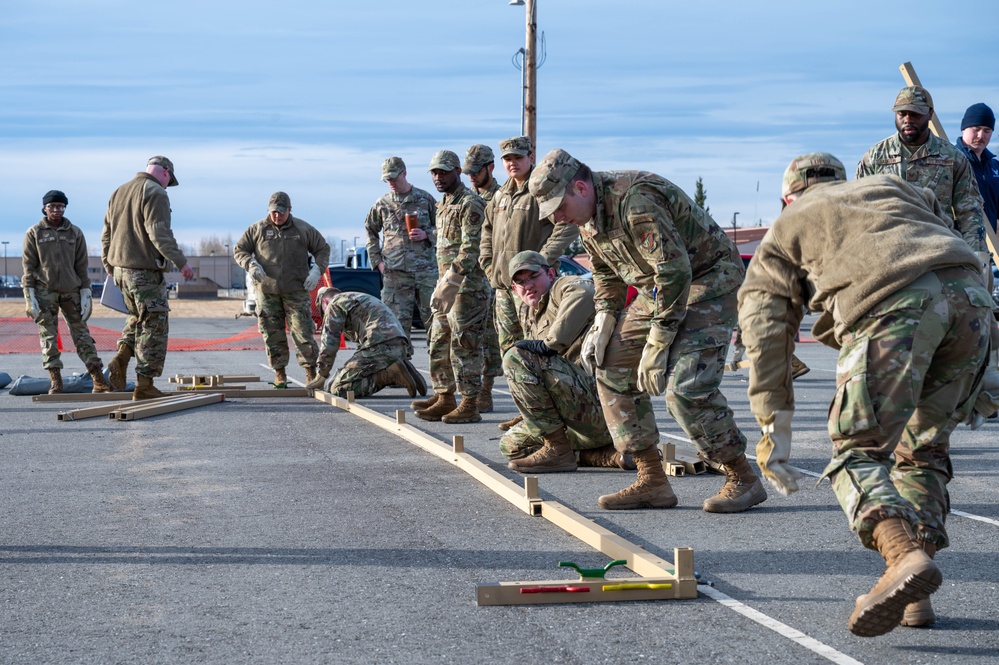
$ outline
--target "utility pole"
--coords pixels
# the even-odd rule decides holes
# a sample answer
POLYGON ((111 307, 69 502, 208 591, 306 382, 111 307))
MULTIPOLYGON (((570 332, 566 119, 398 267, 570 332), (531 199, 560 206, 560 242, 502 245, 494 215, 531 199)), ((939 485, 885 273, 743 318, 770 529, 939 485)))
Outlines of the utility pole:
POLYGON ((515 6, 524 5, 526 10, 526 43, 524 51, 522 108, 523 113, 522 122, 522 133, 530 138, 532 145, 537 149, 536 139, 537 135, 536 116, 537 110, 537 33, 536 0, 510 0, 510 5, 515 6))
POLYGON ((736 220, 739 212, 734 212, 732 221, 733 237, 733 242, 736 246, 738 245, 737 238, 737 229, 736 220))

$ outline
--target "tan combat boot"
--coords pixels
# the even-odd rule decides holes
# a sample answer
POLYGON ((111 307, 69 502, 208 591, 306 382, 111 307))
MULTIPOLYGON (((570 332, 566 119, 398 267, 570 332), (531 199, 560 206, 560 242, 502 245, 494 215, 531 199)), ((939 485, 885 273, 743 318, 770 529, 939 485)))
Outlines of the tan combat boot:
POLYGON ((806 374, 810 371, 809 367, 794 355, 792 353, 791 362, 792 380, 796 379, 806 374))
POLYGON ((868 637, 886 634, 900 624, 907 606, 930 597, 943 581, 941 572, 916 540, 908 522, 901 518, 894 517, 877 523, 873 533, 874 544, 885 559, 888 567, 871 591, 857 598, 855 609, 849 618, 848 627, 853 634, 868 637))
POLYGON ((317 376, 316 369, 315 365, 305 365, 305 372, 306 376, 305 383, 307 384, 311 383, 317 376))
POLYGON ((435 393, 428 398, 423 400, 416 400, 411 403, 411 407, 414 411, 418 411, 428 409, 434 406, 438 400, 441 394, 435 393))
POLYGON ((572 449, 564 427, 558 430, 543 437, 544 445, 532 454, 524 458, 510 461, 507 465, 509 469, 523 473, 548 473, 577 471, 576 454, 572 449))
POLYGON ((134 355, 133 348, 125 344, 119 344, 116 354, 108 364, 108 378, 111 386, 115 392, 124 391, 126 386, 126 375, 129 362, 134 355))
POLYGON ((483 376, 482 381, 482 387, 476 398, 477 408, 480 413, 491 413, 494 407, 492 393, 494 382, 494 377, 488 376, 483 376))
POLYGON ((454 411, 457 405, 453 392, 444 392, 438 394, 436 399, 432 405, 426 409, 416 410, 415 414, 418 418, 428 421, 441 421, 443 416, 454 411))
MULTIPOLYGON (((924 599, 907 605, 905 609, 901 625, 909 627, 922 627, 931 625, 936 622, 936 616, 932 608, 931 599, 928 597, 924 599)), ((919 541, 923 550, 931 559, 934 557, 936 550, 935 544, 925 541, 919 541)))
POLYGON ((416 387, 416 392, 422 396, 426 396, 427 392, 427 385, 421 373, 407 358, 401 361, 416 387))
POLYGON ((52 368, 48 370, 50 378, 50 387, 47 394, 56 394, 63 393, 64 389, 63 382, 61 375, 61 370, 58 368, 52 368))
POLYGON ((279 368, 274 370, 275 374, 272 384, 275 389, 283 389, 287 388, 287 377, 285 368, 279 368))
POLYGON ((418 387, 402 361, 396 361, 387 368, 378 372, 376 376, 376 389, 379 389, 390 386, 400 386, 405 388, 411 398, 416 396, 418 387))
POLYGON ((442 422, 449 424, 477 423, 483 420, 477 408, 477 394, 467 395, 463 396, 460 405, 455 409, 441 417, 442 422))
POLYGON ((519 414, 511 419, 498 424, 497 426, 500 430, 504 431, 508 431, 523 421, 523 416, 519 414))
POLYGON ((733 460, 721 465, 722 469, 726 476, 726 482, 716 495, 705 500, 703 504, 703 511, 717 513, 731 513, 742 512, 767 500, 767 493, 760 478, 756 474, 744 454, 733 460))
POLYGON ((579 466, 588 467, 596 467, 619 468, 625 470, 636 470, 637 466, 634 462, 632 455, 618 453, 612 444, 598 448, 592 449, 587 449, 579 451, 579 466))
POLYGON ((104 393, 113 392, 113 388, 105 379, 103 372, 103 368, 100 366, 96 366, 96 367, 88 371, 93 381, 92 393, 104 393))
POLYGON ((133 401, 137 401, 156 398, 167 396, 153 385, 153 377, 137 374, 137 382, 136 387, 133 392, 133 401))
POLYGON ((638 477, 634 484, 614 494, 601 496, 598 500, 599 507, 609 510, 619 510, 643 508, 671 508, 677 505, 678 501, 669 484, 657 446, 653 446, 632 455, 637 465, 638 477))

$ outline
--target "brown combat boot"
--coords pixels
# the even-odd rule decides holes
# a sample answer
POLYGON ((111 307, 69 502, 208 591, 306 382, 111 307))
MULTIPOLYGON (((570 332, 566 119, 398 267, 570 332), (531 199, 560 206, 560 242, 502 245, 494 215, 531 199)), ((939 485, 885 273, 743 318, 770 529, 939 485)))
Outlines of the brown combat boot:
POLYGON ((532 454, 522 459, 511 460, 507 465, 509 469, 523 473, 548 473, 577 471, 576 454, 572 449, 564 427, 558 430, 543 437, 544 445, 532 454))
POLYGON ((633 454, 637 466, 638 474, 636 483, 616 493, 602 496, 598 500, 598 506, 608 510, 619 510, 643 508, 671 508, 677 505, 678 501, 669 484, 657 445, 633 454))
POLYGON ((441 394, 435 393, 428 398, 423 400, 416 400, 411 403, 411 407, 414 411, 418 411, 428 409, 434 406, 438 400, 441 394))
POLYGON ((810 371, 809 367, 794 355, 792 353, 791 362, 792 380, 796 379, 806 374, 810 371))
POLYGON ((441 417, 441 421, 448 424, 453 424, 476 423, 481 421, 482 419, 477 407, 476 393, 472 395, 464 395, 459 406, 450 412, 445 414, 441 417))
POLYGON ((283 389, 287 388, 287 377, 285 368, 279 368, 274 370, 275 374, 272 384, 275 389, 283 389))
POLYGON ((416 387, 416 392, 422 396, 427 396, 427 385, 421 373, 407 358, 401 361, 403 364, 405 369, 416 387))
POLYGON ((483 376, 482 381, 482 387, 476 398, 477 409, 481 413, 491 413, 494 407, 492 393, 494 382, 494 377, 488 376, 483 376))
POLYGON ((52 368, 48 370, 50 378, 50 387, 47 394, 56 394, 63 393, 64 389, 63 382, 61 375, 61 370, 58 368, 52 368))
POLYGON ((167 396, 153 385, 153 377, 137 374, 137 382, 136 387, 133 392, 133 401, 137 401, 156 398, 167 396))
POLYGON ((756 474, 744 454, 733 460, 721 465, 722 469, 726 476, 726 482, 716 495, 705 500, 703 504, 703 511, 717 513, 735 513, 744 511, 767 500, 767 493, 760 478, 756 474))
POLYGON ((402 361, 396 361, 387 368, 378 372, 376 376, 376 389, 379 389, 390 386, 400 386, 405 388, 411 398, 416 396, 418 387, 402 361))
POLYGON ((637 466, 634 462, 632 455, 618 453, 612 444, 594 449, 587 449, 579 451, 579 466, 586 467, 596 467, 619 468, 625 470, 636 470, 637 466))
POLYGON ((457 405, 453 392, 444 392, 437 395, 436 399, 431 406, 425 409, 416 410, 415 414, 418 418, 428 421, 441 421, 443 416, 454 411, 457 405))
POLYGON ((312 382, 317 376, 316 367, 312 365, 305 365, 305 375, 306 373, 305 383, 308 384, 312 382))
POLYGON ((108 380, 114 392, 124 391, 126 387, 126 377, 128 365, 134 354, 133 348, 125 344, 119 344, 116 354, 108 364, 108 380))
POLYGON ((929 597, 942 583, 942 573, 916 540, 908 522, 896 516, 877 523, 873 533, 874 544, 885 559, 887 568, 872 590, 857 598, 855 609, 849 618, 848 627, 853 634, 868 637, 886 634, 900 624, 907 606, 929 597))
POLYGON ((497 426, 500 430, 504 431, 508 431, 523 421, 523 416, 519 414, 511 419, 498 424, 497 426))
POLYGON ((106 393, 113 392, 113 388, 106 380, 103 373, 103 369, 100 365, 88 371, 93 381, 92 393, 106 393))
MULTIPOLYGON (((932 608, 931 599, 928 597, 924 599, 907 605, 905 609, 901 625, 909 627, 922 627, 931 625, 936 622, 936 616, 932 608)), ((923 550, 931 559, 934 557, 936 550, 935 544, 925 541, 919 541, 923 550)))

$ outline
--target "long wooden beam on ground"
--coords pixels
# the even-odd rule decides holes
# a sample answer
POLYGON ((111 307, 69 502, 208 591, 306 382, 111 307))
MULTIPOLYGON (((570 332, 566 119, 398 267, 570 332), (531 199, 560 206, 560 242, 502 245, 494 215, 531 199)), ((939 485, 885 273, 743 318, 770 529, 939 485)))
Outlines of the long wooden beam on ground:
POLYGON ((144 400, 127 407, 113 411, 108 415, 113 419, 131 421, 194 408, 224 401, 225 397, 220 393, 195 394, 188 394, 167 400, 159 400, 155 403, 149 404, 144 400))
MULTIPOLYGON (((265 389, 242 389, 216 388, 209 391, 213 393, 223 394, 227 397, 270 398, 309 397, 312 391, 305 388, 265 389)), ((62 393, 50 395, 46 394, 32 396, 33 401, 40 402, 79 402, 118 401, 131 399, 132 392, 113 392, 111 393, 62 393)), ((164 391, 164 396, 187 396, 197 391, 183 390, 185 391, 164 391)))
MULTIPOLYGON (((116 403, 83 408, 60 412, 57 416, 57 420, 62 421, 72 421, 104 416, 129 404, 134 404, 130 401, 121 401, 116 403)), ((143 401, 135 404, 143 403, 147 404, 152 403, 175 399, 173 396, 158 398, 143 401)), ((127 393, 117 393, 120 395, 127 395, 127 393)), ((131 399, 129 398, 119 398, 122 399, 131 399)))

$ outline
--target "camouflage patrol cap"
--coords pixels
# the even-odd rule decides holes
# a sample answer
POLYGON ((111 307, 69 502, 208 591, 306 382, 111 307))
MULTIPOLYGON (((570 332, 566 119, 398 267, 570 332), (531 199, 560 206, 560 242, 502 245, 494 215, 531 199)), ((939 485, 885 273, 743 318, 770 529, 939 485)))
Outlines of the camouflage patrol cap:
POLYGON ((404 161, 400 157, 394 156, 386 159, 382 165, 382 180, 385 181, 397 178, 406 168, 404 161))
POLYGON ((901 90, 897 96, 893 108, 893 112, 905 110, 911 111, 925 115, 929 114, 933 108, 933 101, 928 91, 919 86, 909 86, 901 90))
POLYGON ((287 213, 291 207, 290 196, 281 190, 271 195, 268 205, 268 211, 276 211, 282 214, 287 213))
POLYGON ((481 144, 477 144, 470 147, 466 153, 464 163, 462 167, 462 172, 468 175, 473 175, 479 172, 486 165, 494 162, 494 154, 492 150, 489 146, 481 144))
POLYGON ((539 252, 527 250, 515 255, 509 262, 509 272, 511 279, 521 270, 529 270, 533 272, 542 271, 546 271, 549 267, 549 263, 539 252))
POLYGON ((508 155, 516 155, 525 156, 533 153, 533 147, 531 143, 531 139, 527 136, 519 136, 506 139, 499 143, 502 158, 508 155))
POLYGON ((532 172, 529 181, 529 190, 538 202, 539 208, 539 218, 544 219, 552 215, 560 205, 564 196, 566 187, 582 164, 564 150, 555 148, 546 155, 532 172))
POLYGON ((437 169, 447 171, 451 171, 460 168, 460 161, 456 153, 449 150, 441 150, 433 155, 428 168, 428 172, 437 169))
POLYGON ((323 312, 325 308, 324 298, 331 298, 335 295, 341 292, 338 288, 331 286, 327 286, 319 289, 317 292, 314 303, 316 308, 323 312))
POLYGON ((841 162, 834 155, 819 152, 803 155, 795 158, 786 169, 783 177, 782 190, 782 197, 804 190, 808 187, 823 182, 838 181, 847 179, 845 168, 841 162))
POLYGON ((158 165, 170 172, 170 180, 167 185, 167 187, 173 186, 177 186, 178 182, 175 173, 174 167, 170 159, 164 156, 152 156, 147 162, 147 166, 154 165, 158 165))

